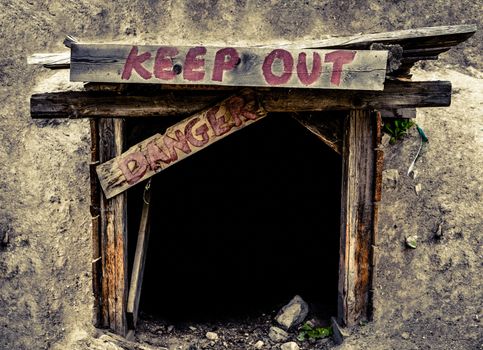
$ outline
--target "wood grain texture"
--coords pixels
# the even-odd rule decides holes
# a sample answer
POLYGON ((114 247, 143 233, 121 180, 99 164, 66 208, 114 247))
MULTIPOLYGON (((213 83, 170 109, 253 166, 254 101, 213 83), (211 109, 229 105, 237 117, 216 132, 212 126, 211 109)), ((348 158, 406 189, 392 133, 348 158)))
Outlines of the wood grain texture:
MULTIPOLYGON (((121 335, 125 335, 127 331, 126 312, 127 290, 127 196, 124 194, 112 199, 101 196, 101 208, 100 217, 102 270, 102 305, 101 314, 102 326, 107 327, 121 335)), ((124 121, 120 119, 102 118, 99 122, 99 160, 103 162, 122 153, 124 142, 124 121)))
MULTIPOLYGON (((96 118, 100 116, 116 118, 157 117, 189 115, 213 105, 239 89, 216 91, 185 91, 159 90, 155 94, 103 91, 64 92, 35 94, 31 96, 31 118, 96 118)), ((403 108, 449 106, 451 102, 451 83, 446 81, 412 82, 386 81, 384 91, 343 91, 323 90, 283 89, 257 90, 260 102, 267 112, 289 112, 361 109, 369 108, 376 109, 396 109, 403 108)))
MULTIPOLYGON (((322 40, 302 41, 299 43, 289 42, 281 43, 277 46, 282 48, 286 47, 296 49, 326 49, 330 48, 337 49, 354 49, 361 50, 370 48, 372 44, 377 43, 388 45, 400 45, 403 49, 402 59, 406 60, 401 68, 399 72, 395 71, 390 74, 399 76, 401 72, 408 69, 416 60, 436 59, 439 54, 446 51, 471 37, 477 31, 477 26, 472 24, 467 25, 458 25, 446 26, 426 27, 378 33, 369 33, 346 36, 330 37, 322 40)), ((70 65, 70 52, 62 52, 64 53, 50 54, 44 58, 41 56, 46 54, 35 54, 28 59, 30 64, 44 64, 51 68, 68 68, 70 65), (58 60, 59 66, 55 66, 58 60)), ((273 45, 259 45, 266 48, 273 47, 273 45)))
POLYGON ((338 154, 341 154, 342 150, 343 120, 338 117, 319 117, 303 113, 292 113, 292 117, 316 136, 323 142, 338 154))
POLYGON ((157 134, 133 146, 121 155, 112 158, 98 166, 96 169, 101 186, 107 198, 111 198, 161 171, 225 137, 265 117, 267 113, 261 108, 256 95, 252 90, 246 89, 214 106, 193 115, 168 128, 163 135, 157 134))
POLYGON ((137 324, 139 305, 143 280, 145 263, 147 254, 150 231, 150 221, 151 201, 152 201, 150 189, 145 189, 143 197, 143 205, 140 222, 138 233, 136 248, 131 276, 129 294, 127 304, 127 314, 129 323, 131 328, 135 329, 137 324))
POLYGON ((348 326, 355 325, 359 320, 368 318, 370 297, 371 275, 370 258, 373 235, 373 205, 375 157, 374 153, 376 133, 376 120, 369 110, 352 110, 345 121, 343 152, 341 214, 339 285, 338 320, 348 326))
POLYGON ((90 207, 92 231, 92 285, 94 300, 94 321, 95 325, 99 325, 101 320, 100 316, 101 312, 101 259, 100 236, 100 188, 96 174, 95 167, 99 161, 99 137, 97 121, 92 119, 90 121, 91 149, 90 178, 91 206, 90 207))
POLYGON ((256 87, 273 87, 367 90, 382 90, 386 73, 387 51, 373 50, 316 50, 308 49, 241 47, 204 47, 124 45, 108 44, 72 44, 71 51, 70 80, 76 82, 171 84, 198 84, 229 86, 256 87))

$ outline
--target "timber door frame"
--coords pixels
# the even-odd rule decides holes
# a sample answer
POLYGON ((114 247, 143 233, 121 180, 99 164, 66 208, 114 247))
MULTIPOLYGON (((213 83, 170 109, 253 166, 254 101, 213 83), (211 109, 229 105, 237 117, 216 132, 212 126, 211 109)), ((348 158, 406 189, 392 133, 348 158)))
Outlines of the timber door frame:
MULTIPOLYGON (((381 119, 380 114, 367 109, 356 109, 348 112, 341 125, 342 143, 342 165, 339 270, 337 317, 339 323, 346 326, 351 326, 362 320, 369 320, 372 312, 372 286, 374 263, 374 251, 376 242, 378 202, 381 195, 382 151, 378 149, 381 133, 381 119)), ((91 119, 91 200, 93 251, 94 258, 93 271, 93 287, 95 302, 96 326, 108 328, 125 337, 130 328, 127 319, 127 305, 129 281, 127 251, 127 192, 122 193, 110 199, 106 199, 100 187, 95 170, 96 165, 119 155, 124 151, 125 141, 125 121, 121 118, 99 118, 91 119)))

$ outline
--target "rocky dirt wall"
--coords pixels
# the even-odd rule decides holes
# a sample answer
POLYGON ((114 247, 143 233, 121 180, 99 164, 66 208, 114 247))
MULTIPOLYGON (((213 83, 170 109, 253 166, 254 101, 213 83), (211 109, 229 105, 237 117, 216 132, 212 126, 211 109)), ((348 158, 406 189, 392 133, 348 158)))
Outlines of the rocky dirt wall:
MULTIPOLYGON (((0 5, 0 145, 0 323, 0 349, 49 349, 56 343, 58 349, 67 349, 89 343, 85 340, 92 333, 91 252, 88 192, 89 131, 87 121, 31 121, 29 114, 29 97, 40 82, 52 75, 51 71, 26 65, 26 57, 31 53, 63 50, 62 42, 65 34, 71 34, 85 41, 110 41, 176 43, 248 43, 256 44, 287 40, 321 38, 329 34, 351 34, 427 26, 472 23, 481 24, 481 10, 478 2, 429 0, 419 2, 362 0, 329 2, 325 1, 155 1, 43 0, 1 0, 0 5)), ((357 349, 416 348, 464 349, 475 348, 481 343, 478 317, 481 313, 480 283, 481 240, 482 148, 480 55, 482 39, 481 30, 470 40, 442 57, 441 64, 452 68, 429 78, 454 80, 456 89, 452 108, 422 111, 417 121, 428 131, 430 143, 417 167, 420 176, 413 180, 403 175, 418 142, 415 132, 399 146, 387 148, 386 169, 398 169, 399 181, 386 186, 381 217, 381 261, 377 284, 375 322, 355 331, 345 347, 357 349), (404 249, 404 235, 418 234, 420 245, 414 252, 404 249), (436 240, 433 233, 442 222, 443 237, 436 240), (423 188, 417 196, 413 190, 418 182, 423 188)), ((421 72, 427 79, 431 73, 421 72)))

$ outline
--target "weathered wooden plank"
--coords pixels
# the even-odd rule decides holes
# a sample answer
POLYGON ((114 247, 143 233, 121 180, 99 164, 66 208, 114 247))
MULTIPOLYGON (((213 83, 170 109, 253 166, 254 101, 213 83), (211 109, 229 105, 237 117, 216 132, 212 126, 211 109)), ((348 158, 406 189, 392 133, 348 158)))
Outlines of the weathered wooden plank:
POLYGON ((111 198, 116 195, 206 147, 240 129, 266 116, 266 112, 260 107, 255 93, 251 90, 247 89, 231 97, 212 107, 185 119, 167 129, 164 135, 157 134, 133 146, 123 154, 98 166, 96 170, 102 187, 107 198, 111 198))
MULTIPOLYGON (((132 94, 104 91, 65 92, 55 93, 35 94, 31 96, 31 118, 95 118, 101 115, 114 118, 121 117, 157 117, 187 115, 194 113, 210 106, 237 90, 217 91, 166 91, 162 90, 153 95, 147 94, 132 94)), ((275 89, 257 91, 260 102, 268 112, 288 112, 336 110, 346 110, 360 108, 389 109, 420 107, 427 107, 448 106, 451 101, 451 83, 446 81, 414 82, 386 81, 384 91, 335 91, 329 90, 275 89)))
POLYGON ((70 68, 70 51, 60 53, 36 53, 31 55, 27 57, 27 64, 34 65, 42 65, 47 68, 56 69, 70 68))
MULTIPOLYGON (((126 193, 111 199, 101 196, 101 208, 100 215, 102 271, 102 308, 101 312, 102 318, 102 325, 113 330, 118 334, 125 335, 127 330, 126 313, 127 289, 127 208, 126 193)), ((102 163, 122 153, 124 141, 124 120, 104 118, 99 120, 99 158, 102 163)))
POLYGON ((94 300, 94 314, 95 324, 99 326, 101 311, 101 267, 100 230, 100 195, 98 181, 95 167, 99 162, 99 137, 97 121, 91 118, 90 123, 91 147, 90 180, 91 202, 90 208, 92 231, 92 285, 94 300))
MULTIPOLYGON (((417 56, 426 59, 424 52, 428 50, 428 55, 432 57, 448 50, 452 47, 466 40, 476 32, 477 26, 473 24, 468 25, 458 25, 446 26, 426 27, 388 32, 364 34, 360 34, 348 36, 329 36, 324 39, 318 39, 310 41, 304 40, 299 43, 290 42, 280 43, 276 46, 284 48, 287 47, 297 49, 325 49, 329 48, 360 49, 368 49, 373 43, 382 43, 388 45, 401 45, 404 50, 404 56, 411 57, 417 56)), ((62 68, 68 68, 70 64, 70 53, 66 52, 65 53, 51 54, 51 61, 43 61, 38 58, 34 60, 30 60, 32 64, 41 64, 50 63, 55 56, 61 58, 65 55, 69 56, 66 66, 62 66, 62 68)), ((269 45, 260 45, 259 47, 269 48, 275 46, 271 44, 269 45)))
POLYGON ((70 77, 71 81, 123 83, 176 84, 199 84, 228 86, 314 88, 364 90, 382 90, 386 73, 387 51, 367 50, 363 51, 351 50, 295 50, 288 48, 226 47, 205 47, 120 45, 110 44, 77 44, 73 43, 71 47, 71 56, 70 77))
POLYGON ((341 118, 335 116, 333 117, 323 117, 302 113, 292 113, 292 117, 316 136, 328 146, 336 152, 336 153, 341 154, 342 150, 342 139, 343 129, 342 131, 343 123, 341 118))
POLYGON ((376 132, 376 120, 369 110, 353 110, 346 119, 344 131, 342 180, 341 213, 341 234, 339 274, 339 288, 338 317, 340 322, 349 326, 354 325, 360 320, 368 317, 369 293, 371 284, 370 251, 372 243, 374 179, 375 159, 374 153, 376 132))
POLYGON ((290 43, 286 45, 292 47, 315 48, 334 48, 363 49, 368 48, 374 43, 380 43, 388 45, 401 45, 405 50, 410 49, 414 50, 435 47, 450 47, 464 41, 470 37, 476 32, 477 28, 476 24, 466 24, 464 25, 455 25, 445 26, 425 27, 387 32, 367 34, 359 34, 350 36, 332 37, 322 40, 314 40, 310 42, 305 41, 297 45, 290 43))
POLYGON ((141 290, 143 281, 144 269, 148 246, 150 230, 151 192, 149 188, 146 188, 143 196, 143 206, 142 210, 135 254, 131 276, 130 286, 127 305, 127 312, 128 320, 131 324, 131 328, 135 329, 138 317, 138 311, 141 294, 141 290))

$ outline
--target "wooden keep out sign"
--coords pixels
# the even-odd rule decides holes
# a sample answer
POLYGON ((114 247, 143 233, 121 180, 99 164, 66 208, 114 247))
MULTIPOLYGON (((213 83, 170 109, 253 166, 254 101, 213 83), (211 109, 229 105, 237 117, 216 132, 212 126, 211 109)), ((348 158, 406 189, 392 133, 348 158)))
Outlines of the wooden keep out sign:
POLYGON ((367 90, 382 90, 386 71, 387 51, 329 50, 299 50, 287 48, 255 48, 213 47, 139 46, 117 45, 72 44, 70 77, 72 81, 107 82, 111 83, 194 84, 233 86, 313 88, 367 90))
POLYGON ((89 82, 83 91, 50 92, 31 95, 31 118, 91 118, 91 200, 93 252, 93 287, 96 303, 98 326, 109 328, 123 335, 135 325, 149 229, 149 204, 143 208, 132 275, 128 277, 127 240, 127 200, 126 189, 271 113, 289 113, 342 157, 340 246, 337 320, 342 324, 350 326, 371 318, 378 242, 378 211, 381 198, 381 180, 383 156, 381 147, 381 116, 415 118, 415 108, 448 106, 451 101, 451 83, 446 81, 415 82, 410 80, 412 67, 418 60, 437 59, 438 55, 472 36, 477 29, 473 24, 429 28, 331 38, 315 42, 273 47, 144 46, 68 43, 72 54, 37 54, 28 61, 52 68, 70 68, 71 81, 89 82), (164 135, 156 134, 125 151, 125 119, 142 117, 159 118, 179 114, 191 116, 167 129, 164 135), (306 112, 344 111, 344 115, 330 120, 324 116, 309 118, 306 112), (163 86, 143 85, 139 90, 135 83, 158 84, 163 86), (104 83, 117 83, 116 91, 108 91, 113 85, 104 83), (369 50, 375 46, 383 51, 369 50), (240 87, 252 87, 241 92, 240 87), (207 85, 224 85, 215 88, 207 85), (386 69, 388 57, 390 69, 386 69))

